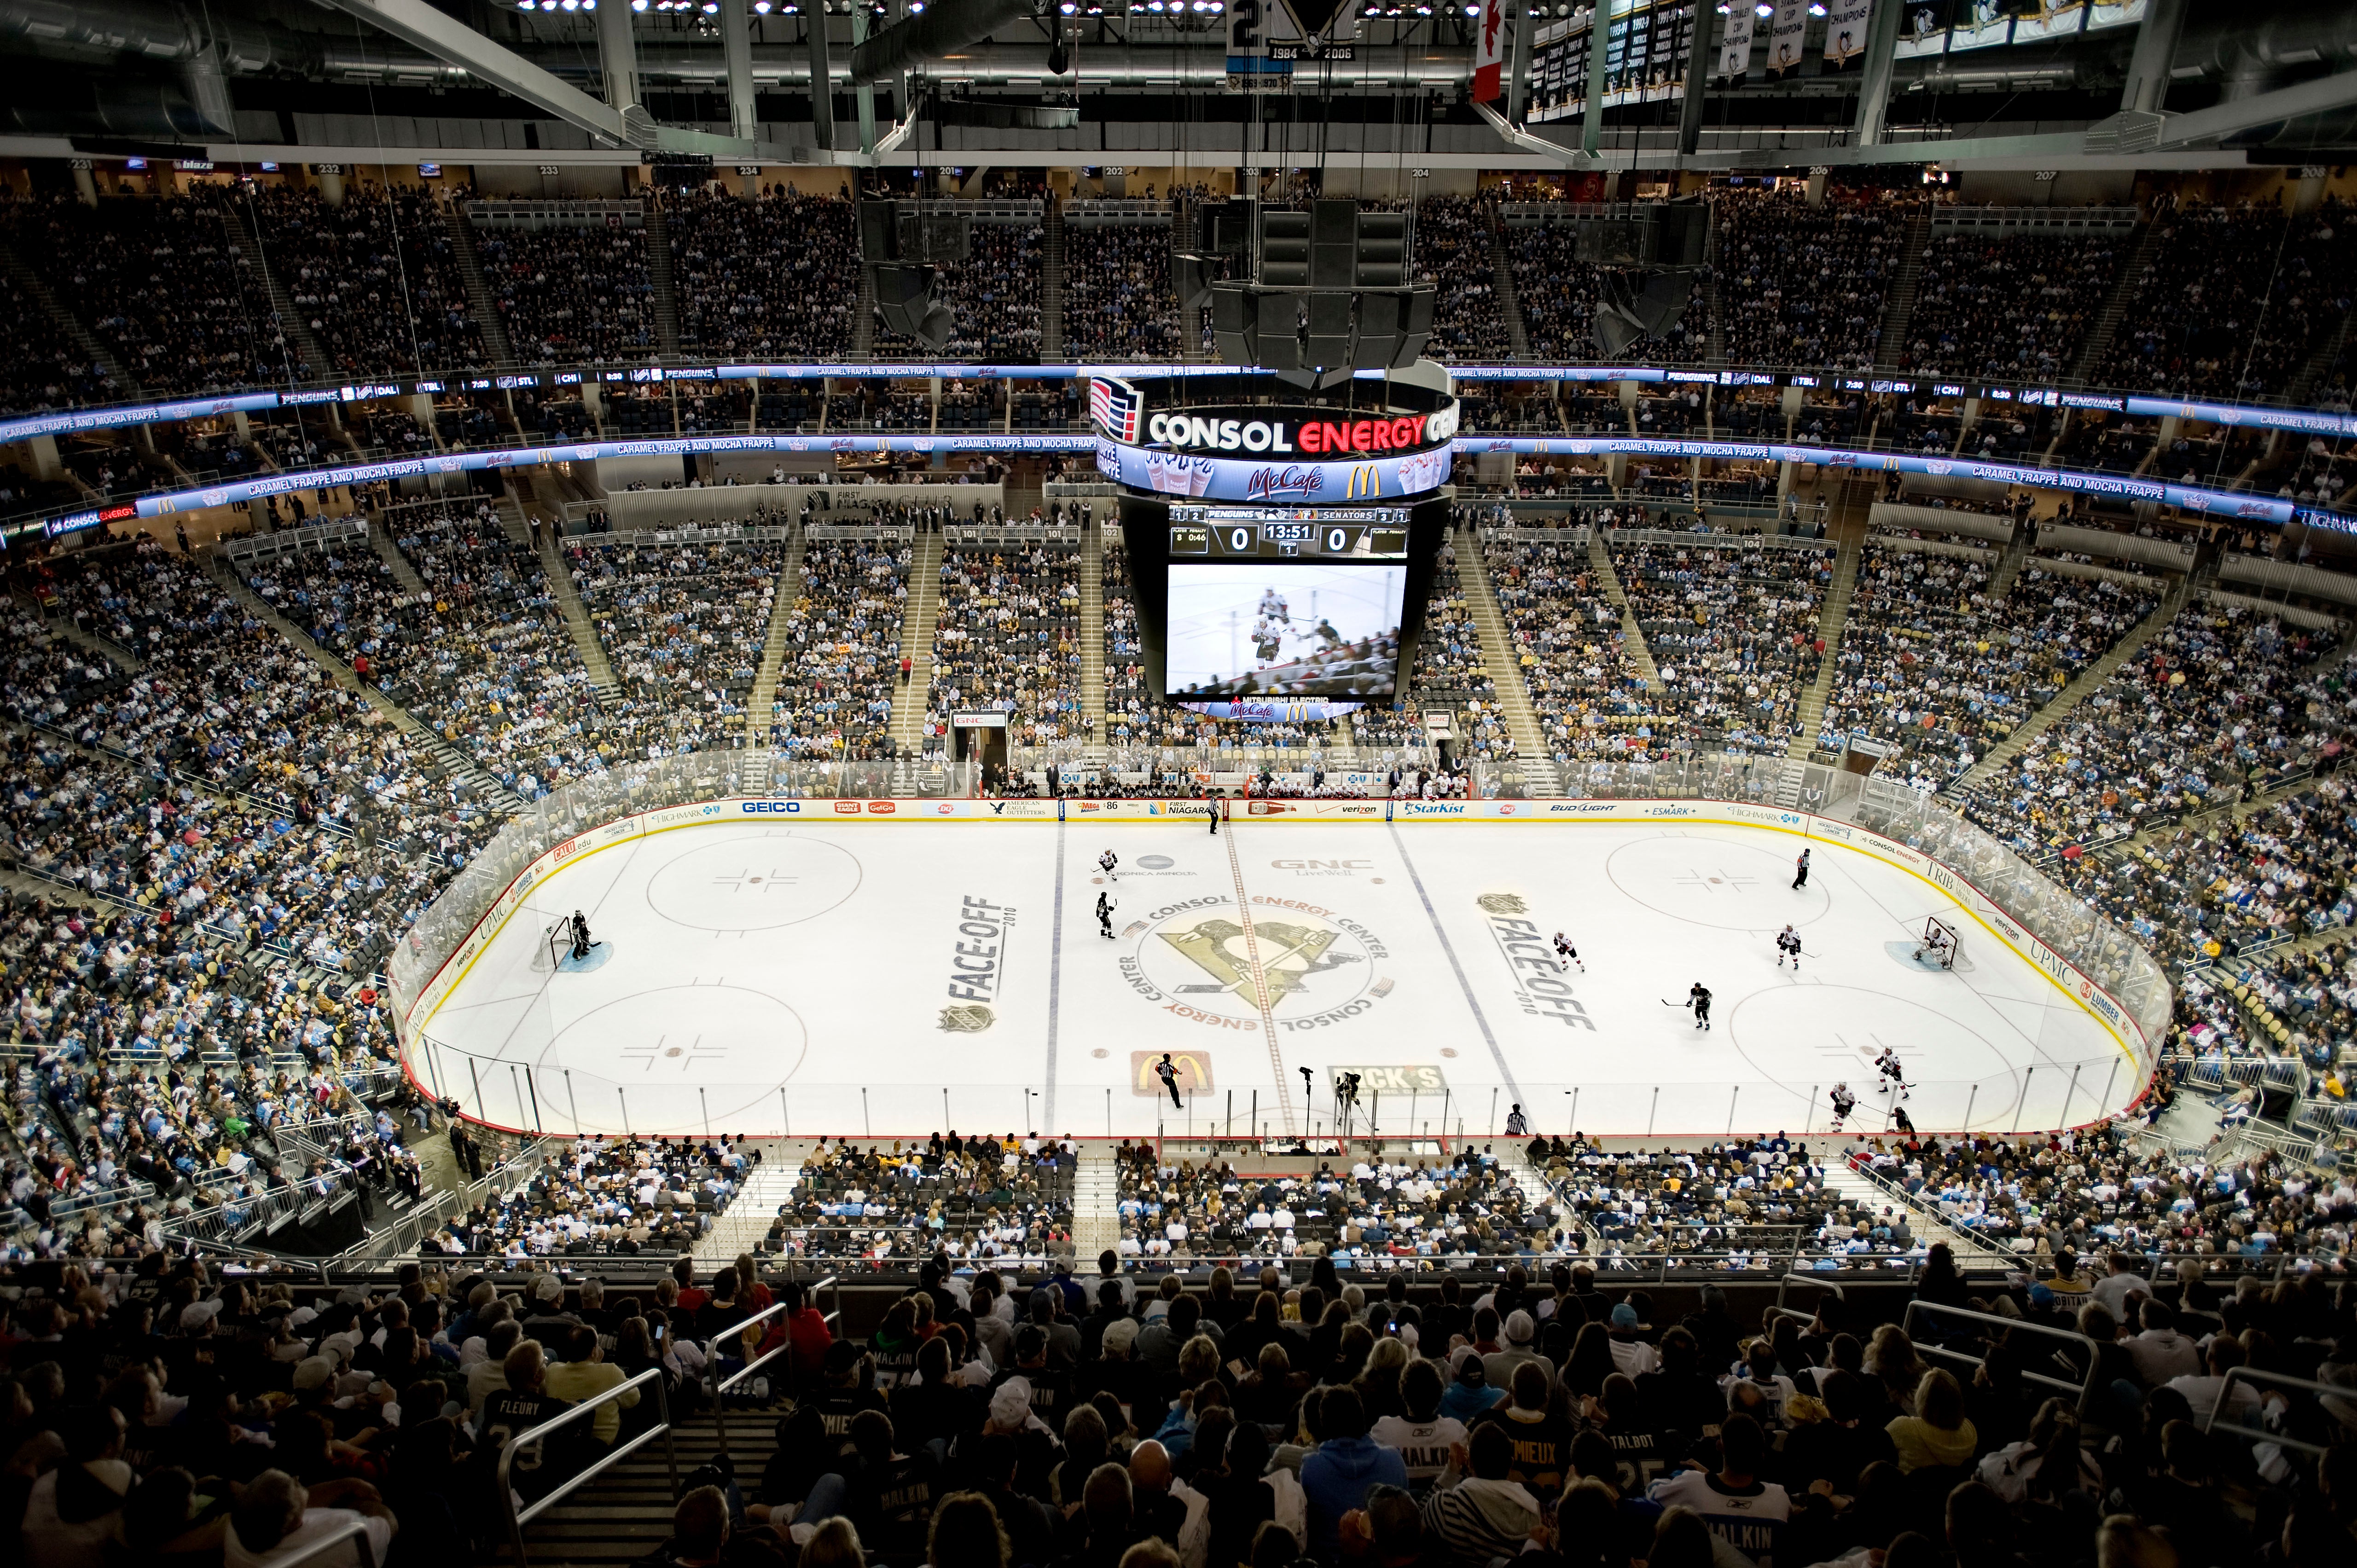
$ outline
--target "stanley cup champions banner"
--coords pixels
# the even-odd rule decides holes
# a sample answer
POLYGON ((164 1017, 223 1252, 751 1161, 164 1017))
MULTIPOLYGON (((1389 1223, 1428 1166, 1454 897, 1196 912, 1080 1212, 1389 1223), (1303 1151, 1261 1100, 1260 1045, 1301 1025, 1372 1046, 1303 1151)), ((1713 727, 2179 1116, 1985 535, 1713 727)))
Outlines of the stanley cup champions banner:
POLYGON ((1826 0, 1829 10, 1823 59, 1844 67, 1863 56, 1867 41, 1872 0, 1826 0))
POLYGON ((1775 0, 1770 37, 1769 69, 1775 72, 1781 73, 1797 70, 1801 62, 1807 23, 1809 0, 1775 0))
POLYGON ((1738 0, 1730 8, 1722 38, 1717 74, 1724 77, 1741 78, 1748 70, 1755 23, 1754 6, 1746 0, 1738 0))
POLYGON ((1502 0, 1483 0, 1474 57, 1473 98, 1476 102, 1494 101, 1501 96, 1502 62, 1506 45, 1505 16, 1502 0))

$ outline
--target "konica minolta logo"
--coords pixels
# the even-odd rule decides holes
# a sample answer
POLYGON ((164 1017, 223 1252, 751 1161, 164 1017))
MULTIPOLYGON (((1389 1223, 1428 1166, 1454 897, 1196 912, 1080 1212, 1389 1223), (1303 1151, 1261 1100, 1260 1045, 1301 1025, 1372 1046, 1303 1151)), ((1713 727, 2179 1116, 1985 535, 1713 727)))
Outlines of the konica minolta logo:
POLYGON ((799 813, 802 808, 802 802, 795 800, 748 800, 741 803, 742 812, 748 814, 789 814, 799 813))

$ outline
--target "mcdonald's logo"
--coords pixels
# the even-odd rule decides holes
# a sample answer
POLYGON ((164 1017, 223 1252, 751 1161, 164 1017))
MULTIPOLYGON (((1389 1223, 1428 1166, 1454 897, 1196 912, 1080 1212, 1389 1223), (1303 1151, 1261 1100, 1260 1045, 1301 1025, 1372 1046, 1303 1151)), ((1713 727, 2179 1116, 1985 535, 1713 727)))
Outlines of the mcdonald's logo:
MULTIPOLYGON (((1174 1051, 1169 1054, 1181 1096, 1210 1091, 1214 1088, 1208 1053, 1193 1051, 1174 1051)), ((1131 1051, 1133 1094, 1148 1098, 1167 1098, 1167 1092, 1154 1069, 1162 1057, 1159 1051, 1131 1051)))
POLYGON ((1354 499, 1363 497, 1371 499, 1379 497, 1381 493, 1379 467, 1374 464, 1355 465, 1351 470, 1346 493, 1346 499, 1354 499))

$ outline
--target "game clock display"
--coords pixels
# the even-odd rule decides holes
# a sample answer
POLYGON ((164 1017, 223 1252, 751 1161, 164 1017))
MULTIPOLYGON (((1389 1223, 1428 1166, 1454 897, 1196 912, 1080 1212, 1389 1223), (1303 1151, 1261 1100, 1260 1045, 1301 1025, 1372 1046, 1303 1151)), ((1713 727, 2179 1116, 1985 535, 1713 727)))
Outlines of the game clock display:
POLYGON ((1171 559, 1317 559, 1404 560, 1406 554, 1408 513, 1405 509, 1276 509, 1173 507, 1168 549, 1171 559))

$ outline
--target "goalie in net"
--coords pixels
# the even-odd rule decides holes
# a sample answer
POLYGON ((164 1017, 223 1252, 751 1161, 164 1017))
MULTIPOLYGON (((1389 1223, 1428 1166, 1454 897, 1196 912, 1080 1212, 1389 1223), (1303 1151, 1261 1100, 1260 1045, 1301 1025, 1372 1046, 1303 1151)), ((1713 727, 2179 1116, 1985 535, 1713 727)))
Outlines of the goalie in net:
POLYGON ((1925 922, 1913 955, 1916 961, 1949 970, 1954 969, 1961 955, 1960 942, 1955 929, 1936 917, 1928 917, 1925 922))

